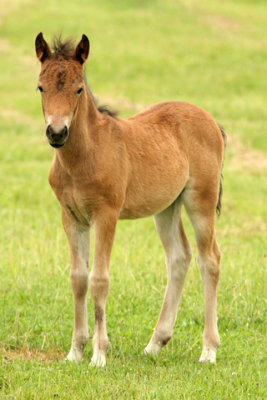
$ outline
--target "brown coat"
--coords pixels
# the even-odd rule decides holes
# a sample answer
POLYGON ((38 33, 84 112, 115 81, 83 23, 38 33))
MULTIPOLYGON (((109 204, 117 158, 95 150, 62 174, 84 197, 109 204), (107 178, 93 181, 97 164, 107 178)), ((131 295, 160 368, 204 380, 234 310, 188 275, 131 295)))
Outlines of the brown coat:
POLYGON ((183 228, 181 217, 181 204, 185 205, 195 231, 199 253, 199 262, 205 290, 205 326, 203 338, 203 349, 200 361, 215 361, 219 339, 216 317, 216 288, 219 276, 220 253, 216 242, 214 229, 216 209, 220 206, 220 183, 224 149, 224 132, 207 112, 191 104, 182 102, 169 102, 157 104, 138 114, 125 120, 116 117, 97 106, 83 79, 83 65, 89 55, 89 42, 85 34, 76 48, 72 47, 69 42, 55 44, 53 54, 40 33, 36 39, 36 52, 42 66, 39 81, 39 89, 42 94, 42 105, 47 127, 46 132, 49 142, 56 150, 49 177, 49 181, 61 205, 63 225, 69 241, 71 256, 71 280, 74 294, 75 316, 72 346, 68 356, 69 360, 81 360, 83 348, 88 339, 86 296, 88 284, 89 228, 93 226, 95 233, 94 263, 90 276, 90 286, 95 308, 95 331, 93 343, 94 351, 92 359, 92 365, 105 365, 108 342, 105 319, 105 304, 109 286, 108 268, 117 220, 126 218, 131 219, 154 215, 156 227, 164 247, 168 273, 168 283, 159 319, 151 339, 145 351, 154 354, 170 339, 176 316, 178 303, 191 256, 190 247, 183 228))

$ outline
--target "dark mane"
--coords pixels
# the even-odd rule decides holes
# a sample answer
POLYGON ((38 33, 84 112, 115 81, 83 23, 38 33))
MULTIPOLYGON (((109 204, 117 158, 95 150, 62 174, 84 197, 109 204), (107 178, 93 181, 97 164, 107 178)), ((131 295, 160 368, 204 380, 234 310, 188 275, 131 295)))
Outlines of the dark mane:
POLYGON ((107 105, 98 105, 95 99, 94 100, 97 108, 100 113, 108 115, 112 117, 117 117, 118 115, 118 111, 114 110, 113 110, 107 105))
POLYGON ((84 70, 84 80, 89 93, 95 105, 100 113, 108 115, 112 117, 117 117, 119 113, 118 112, 117 110, 113 110, 107 105, 99 105, 98 101, 93 94, 87 82, 87 78, 84 70))
POLYGON ((61 37, 61 35, 58 35, 53 37, 52 48, 53 51, 56 56, 60 55, 64 57, 69 57, 73 55, 75 50, 75 47, 73 39, 69 38, 63 41, 61 37))

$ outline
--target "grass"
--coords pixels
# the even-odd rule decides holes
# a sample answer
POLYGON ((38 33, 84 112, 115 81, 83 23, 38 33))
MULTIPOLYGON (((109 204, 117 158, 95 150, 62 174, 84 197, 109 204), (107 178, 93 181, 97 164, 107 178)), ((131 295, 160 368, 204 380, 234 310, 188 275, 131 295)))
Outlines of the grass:
MULTIPOLYGON (((174 399, 261 399, 266 398, 266 250, 267 193, 266 170, 267 161, 266 94, 266 1, 210 1, 139 0, 65 1, 2 0, 0 11, 0 47, 1 51, 0 78, 0 178, 1 184, 0 207, 1 222, 0 235, 1 250, 0 257, 0 398, 11 399, 174 399), (69 275, 68 247, 60 221, 59 206, 46 181, 53 152, 46 143, 39 96, 35 91, 39 67, 34 55, 34 38, 42 30, 47 39, 61 29, 66 35, 87 33, 91 41, 91 54, 87 69, 88 80, 97 95, 121 110, 123 118, 155 102, 176 99, 192 102, 208 110, 228 130, 229 138, 224 170, 223 213, 217 224, 218 240, 223 254, 218 299, 218 320, 221 342, 216 366, 198 364, 203 326, 203 304, 202 285, 196 261, 196 252, 192 230, 185 215, 185 225, 194 253, 182 298, 172 340, 155 361, 142 354, 157 320, 166 282, 164 256, 151 219, 119 223, 111 263, 111 287, 107 307, 107 323, 111 343, 108 354, 108 366, 104 369, 90 368, 91 338, 86 349, 84 361, 77 365, 63 362, 71 341, 73 313, 69 275)), ((92 337, 92 301, 88 298, 90 331, 92 337)))

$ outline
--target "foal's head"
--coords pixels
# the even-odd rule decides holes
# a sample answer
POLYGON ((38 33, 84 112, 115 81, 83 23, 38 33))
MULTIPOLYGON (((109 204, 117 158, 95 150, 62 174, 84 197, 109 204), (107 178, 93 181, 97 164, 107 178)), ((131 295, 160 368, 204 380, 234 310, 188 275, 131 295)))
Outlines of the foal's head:
POLYGON ((85 83, 83 77, 83 65, 89 54, 89 40, 84 34, 76 49, 70 41, 62 43, 59 39, 55 40, 52 53, 49 46, 43 37, 41 32, 36 38, 35 44, 36 54, 41 63, 41 70, 38 84, 38 88, 42 96, 42 106, 47 128, 46 129, 46 134, 51 146, 58 148, 63 146, 68 138, 69 128, 78 104, 79 98, 85 88, 85 83))

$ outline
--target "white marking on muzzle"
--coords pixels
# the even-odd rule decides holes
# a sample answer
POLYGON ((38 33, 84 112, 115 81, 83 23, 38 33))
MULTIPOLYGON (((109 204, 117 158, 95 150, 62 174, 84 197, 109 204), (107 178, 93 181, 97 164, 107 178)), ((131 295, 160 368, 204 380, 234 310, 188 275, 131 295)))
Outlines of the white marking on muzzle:
POLYGON ((70 122, 70 118, 67 116, 63 117, 48 115, 45 119, 46 123, 46 127, 50 126, 49 125, 53 126, 53 129, 55 133, 59 133, 65 126, 69 129, 70 122))

